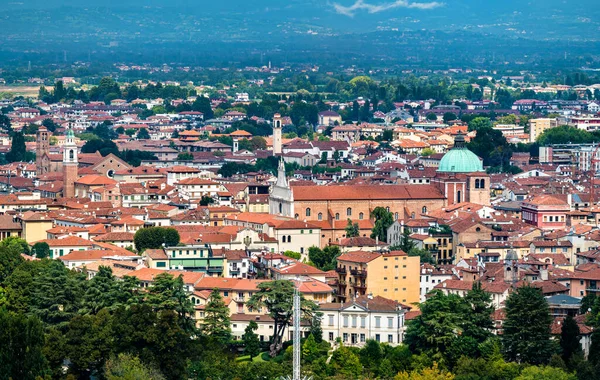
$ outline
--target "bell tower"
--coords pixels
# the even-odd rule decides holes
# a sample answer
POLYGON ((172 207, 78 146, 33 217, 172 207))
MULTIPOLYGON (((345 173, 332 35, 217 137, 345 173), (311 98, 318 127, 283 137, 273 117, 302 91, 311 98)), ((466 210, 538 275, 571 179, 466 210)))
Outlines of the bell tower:
POLYGON ((280 155, 282 152, 282 118, 280 114, 276 113, 273 118, 273 155, 280 155))
POLYGON ((77 147, 72 129, 68 129, 64 146, 63 155, 63 196, 67 198, 71 198, 75 196, 75 191, 74 184, 78 176, 78 156, 77 147))
POLYGON ((279 215, 289 217, 294 217, 294 202, 292 190, 286 178, 285 167, 283 160, 280 159, 278 170, 277 181, 271 188, 269 198, 269 213, 273 215, 279 215))
POLYGON ((36 161, 37 175, 45 174, 50 171, 49 146, 50 132, 42 125, 38 130, 36 138, 36 161))

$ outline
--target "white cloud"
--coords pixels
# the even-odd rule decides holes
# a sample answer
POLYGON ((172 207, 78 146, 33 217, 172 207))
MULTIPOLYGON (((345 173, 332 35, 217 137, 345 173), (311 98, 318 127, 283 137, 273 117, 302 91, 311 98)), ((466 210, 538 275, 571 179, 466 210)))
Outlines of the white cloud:
POLYGON ((354 4, 350 6, 344 6, 338 3, 334 3, 333 6, 337 13, 351 17, 355 15, 357 11, 364 10, 371 14, 398 8, 420 9, 424 10, 431 9, 443 6, 445 3, 437 2, 411 2, 407 0, 398 0, 391 2, 380 4, 371 4, 367 3, 363 0, 356 0, 354 4))

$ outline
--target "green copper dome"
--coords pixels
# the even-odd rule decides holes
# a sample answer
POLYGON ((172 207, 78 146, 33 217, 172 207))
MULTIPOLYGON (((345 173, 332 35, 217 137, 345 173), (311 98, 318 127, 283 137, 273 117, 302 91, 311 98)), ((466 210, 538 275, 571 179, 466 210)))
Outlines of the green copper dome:
POLYGON ((72 139, 74 138, 74 133, 72 129, 70 128, 67 129, 66 137, 72 139))
POLYGON ((438 170, 438 172, 458 173, 462 173, 483 172, 483 167, 481 161, 478 156, 467 149, 465 143, 463 135, 458 135, 455 140, 455 144, 453 148, 442 157, 438 170))

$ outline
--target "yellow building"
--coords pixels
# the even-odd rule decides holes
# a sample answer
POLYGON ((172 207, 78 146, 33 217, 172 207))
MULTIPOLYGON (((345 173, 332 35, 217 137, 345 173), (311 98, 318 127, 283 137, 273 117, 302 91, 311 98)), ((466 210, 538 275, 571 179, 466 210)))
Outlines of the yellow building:
POLYGON ((553 128, 559 125, 556 119, 546 118, 539 118, 537 119, 532 119, 529 121, 530 129, 530 142, 535 142, 540 135, 545 131, 552 128, 553 128))
POLYGON ((23 228, 22 237, 29 243, 35 242, 47 239, 47 231, 53 227, 53 220, 45 213, 25 212, 19 219, 23 228))
POLYGON ((338 265, 336 270, 338 274, 338 296, 342 302, 351 300, 355 297, 370 294, 387 298, 408 305, 419 302, 420 280, 420 257, 409 257, 402 251, 395 251, 383 253, 358 251, 343 254, 337 258, 338 265))

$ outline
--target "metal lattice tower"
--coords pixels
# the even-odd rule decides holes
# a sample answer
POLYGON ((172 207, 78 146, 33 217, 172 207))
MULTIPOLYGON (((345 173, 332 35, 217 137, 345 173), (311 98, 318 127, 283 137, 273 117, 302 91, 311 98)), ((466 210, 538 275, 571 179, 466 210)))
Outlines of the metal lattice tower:
POLYGON ((293 308, 294 306, 293 321, 294 325, 293 342, 293 380, 301 380, 300 375, 300 359, 301 353, 300 348, 301 344, 300 323, 301 316, 300 303, 300 296, 299 292, 296 287, 294 291, 293 308))

